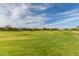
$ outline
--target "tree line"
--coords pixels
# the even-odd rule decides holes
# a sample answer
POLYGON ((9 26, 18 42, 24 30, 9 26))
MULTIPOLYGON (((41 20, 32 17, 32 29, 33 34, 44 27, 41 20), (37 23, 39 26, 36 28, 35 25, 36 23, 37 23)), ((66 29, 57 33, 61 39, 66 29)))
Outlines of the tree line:
POLYGON ((23 27, 22 29, 22 27, 18 28, 16 27, 6 26, 4 27, 0 27, 0 31, 34 31, 47 30, 59 30, 56 28, 50 28, 52 29, 48 28, 44 28, 46 27, 40 28, 27 28, 23 27))
POLYGON ((26 27, 22 28, 23 27, 19 28, 8 26, 4 26, 6 27, 0 27, 0 31, 34 31, 47 30, 79 30, 79 26, 78 26, 75 28, 68 29, 68 28, 63 29, 53 28, 44 28, 46 27, 40 28, 24 28, 26 27))

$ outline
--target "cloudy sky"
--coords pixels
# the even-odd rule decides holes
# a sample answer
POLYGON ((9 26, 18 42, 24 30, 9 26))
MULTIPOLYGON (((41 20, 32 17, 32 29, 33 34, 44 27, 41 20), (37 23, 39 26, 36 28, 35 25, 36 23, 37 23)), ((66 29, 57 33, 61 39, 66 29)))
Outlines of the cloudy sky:
POLYGON ((9 25, 13 27, 23 27, 36 28, 36 27, 40 28, 44 27, 51 28, 55 27, 56 28, 70 28, 74 27, 79 26, 79 4, 75 3, 73 4, 69 3, 61 4, 51 3, 53 4, 49 3, 44 3, 40 4, 42 3, 36 3, 38 4, 34 3, 30 4, 32 3, 23 3, 25 4, 21 3, 14 3, 10 4, 12 3, 7 4, 9 3, 5 4, 7 3, 2 4, 4 3, 0 4, 0 27, 5 27, 3 26, 9 25))

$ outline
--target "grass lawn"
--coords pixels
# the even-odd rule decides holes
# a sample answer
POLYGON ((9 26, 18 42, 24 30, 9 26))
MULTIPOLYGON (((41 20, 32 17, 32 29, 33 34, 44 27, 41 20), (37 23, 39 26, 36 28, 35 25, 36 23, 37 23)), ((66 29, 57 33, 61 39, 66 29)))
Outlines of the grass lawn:
POLYGON ((13 31, 15 32, 9 31, 0 31, 0 55, 3 56, 48 56, 46 55, 51 56, 65 56, 63 55, 68 56, 73 56, 71 55, 76 56, 74 55, 78 56, 77 55, 79 56, 79 33, 75 33, 70 31, 65 31, 61 30, 63 31, 13 31))

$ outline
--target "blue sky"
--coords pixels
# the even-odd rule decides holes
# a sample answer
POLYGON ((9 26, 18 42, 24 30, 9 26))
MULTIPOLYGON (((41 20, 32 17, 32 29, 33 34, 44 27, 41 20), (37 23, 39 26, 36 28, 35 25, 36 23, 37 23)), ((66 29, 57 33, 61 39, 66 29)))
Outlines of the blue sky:
POLYGON ((0 6, 0 27, 5 27, 3 26, 9 25, 13 27, 23 27, 34 28, 38 27, 36 28, 44 28, 42 27, 51 28, 72 28, 78 26, 79 26, 79 4, 77 3, 23 3, 25 4, 21 3, 8 3, 10 4, 6 3, 1 3, 0 6))

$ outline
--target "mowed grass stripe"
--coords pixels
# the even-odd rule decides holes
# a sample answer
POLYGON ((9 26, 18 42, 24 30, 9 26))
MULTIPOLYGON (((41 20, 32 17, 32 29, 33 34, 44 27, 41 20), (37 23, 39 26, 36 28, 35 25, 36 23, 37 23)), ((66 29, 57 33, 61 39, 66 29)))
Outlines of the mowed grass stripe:
POLYGON ((67 55, 65 56, 79 55, 79 34, 74 33, 71 31, 66 31, 62 30, 64 31, 19 31, 15 32, 9 31, 4 31, 0 32, 0 55, 4 55, 7 56, 5 55, 12 56, 10 55, 17 56, 48 56, 46 55, 53 56, 62 56, 67 55))

